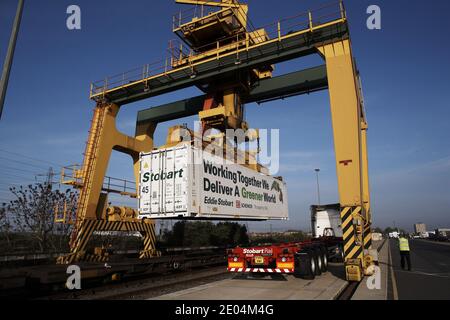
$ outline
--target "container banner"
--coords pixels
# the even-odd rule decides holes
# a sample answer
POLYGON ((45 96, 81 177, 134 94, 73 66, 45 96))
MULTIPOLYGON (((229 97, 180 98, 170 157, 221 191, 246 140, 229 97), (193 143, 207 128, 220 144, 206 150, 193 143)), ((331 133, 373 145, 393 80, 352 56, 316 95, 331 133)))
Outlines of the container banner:
POLYGON ((251 217, 268 219, 279 218, 287 218, 287 193, 285 185, 283 182, 270 176, 264 175, 241 165, 229 162, 225 163, 223 159, 205 152, 203 152, 202 164, 196 166, 201 170, 202 184, 202 212, 221 215, 232 212, 232 215, 237 218, 242 217, 251 217))

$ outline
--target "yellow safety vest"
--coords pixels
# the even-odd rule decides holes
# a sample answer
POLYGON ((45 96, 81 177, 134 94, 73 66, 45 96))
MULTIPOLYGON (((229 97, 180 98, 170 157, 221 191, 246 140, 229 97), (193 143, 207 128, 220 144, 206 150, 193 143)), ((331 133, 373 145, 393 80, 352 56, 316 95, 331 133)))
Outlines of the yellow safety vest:
POLYGON ((410 251, 409 246, 409 244, 408 239, 404 238, 399 238, 399 243, 400 251, 410 251))

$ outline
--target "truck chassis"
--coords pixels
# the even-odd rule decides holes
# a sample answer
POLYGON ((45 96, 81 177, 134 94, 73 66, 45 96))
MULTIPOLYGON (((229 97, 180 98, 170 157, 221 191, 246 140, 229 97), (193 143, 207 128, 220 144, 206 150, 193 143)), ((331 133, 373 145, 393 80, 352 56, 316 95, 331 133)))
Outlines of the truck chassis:
POLYGON ((343 243, 342 238, 336 237, 322 237, 299 242, 264 245, 251 247, 238 247, 228 250, 228 271, 240 273, 268 273, 291 274, 309 279, 314 279, 316 275, 319 275, 328 270, 328 261, 335 260, 341 262, 343 261, 343 243))

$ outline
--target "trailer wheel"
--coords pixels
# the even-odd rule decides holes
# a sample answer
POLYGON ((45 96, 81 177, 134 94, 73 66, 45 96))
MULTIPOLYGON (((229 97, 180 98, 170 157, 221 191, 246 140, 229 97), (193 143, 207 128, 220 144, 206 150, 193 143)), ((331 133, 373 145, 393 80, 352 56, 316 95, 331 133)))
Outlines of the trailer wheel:
POLYGON ((337 262, 341 263, 344 262, 344 250, 342 245, 339 245, 338 248, 339 248, 339 252, 337 256, 337 262))
POLYGON ((317 275, 321 275, 323 266, 322 253, 319 247, 317 247, 312 250, 313 256, 315 260, 316 264, 315 273, 317 275))
POLYGON ((309 269, 309 273, 306 278, 307 279, 314 279, 317 273, 317 261, 314 256, 313 252, 309 252, 309 264, 310 268, 309 269))
POLYGON ((317 265, 312 251, 306 250, 297 253, 296 258, 296 262, 295 266, 294 275, 297 277, 301 277, 305 279, 311 280, 315 278, 317 265))
POLYGON ((328 268, 328 251, 326 247, 321 247, 322 259, 322 272, 327 272, 328 268))

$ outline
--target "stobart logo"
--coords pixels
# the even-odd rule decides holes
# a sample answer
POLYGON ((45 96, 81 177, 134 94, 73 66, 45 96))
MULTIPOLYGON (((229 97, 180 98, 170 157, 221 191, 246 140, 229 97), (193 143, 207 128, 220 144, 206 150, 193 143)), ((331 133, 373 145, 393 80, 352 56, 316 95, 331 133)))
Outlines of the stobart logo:
POLYGON ((243 251, 244 254, 272 254, 273 252, 271 248, 263 248, 259 249, 251 248, 250 249, 244 248, 243 251))
POLYGON ((143 174, 143 182, 164 180, 167 179, 172 179, 177 178, 178 174, 178 178, 182 178, 183 173, 184 169, 180 169, 180 170, 171 171, 167 172, 162 171, 158 173, 148 172, 147 172, 143 174))

